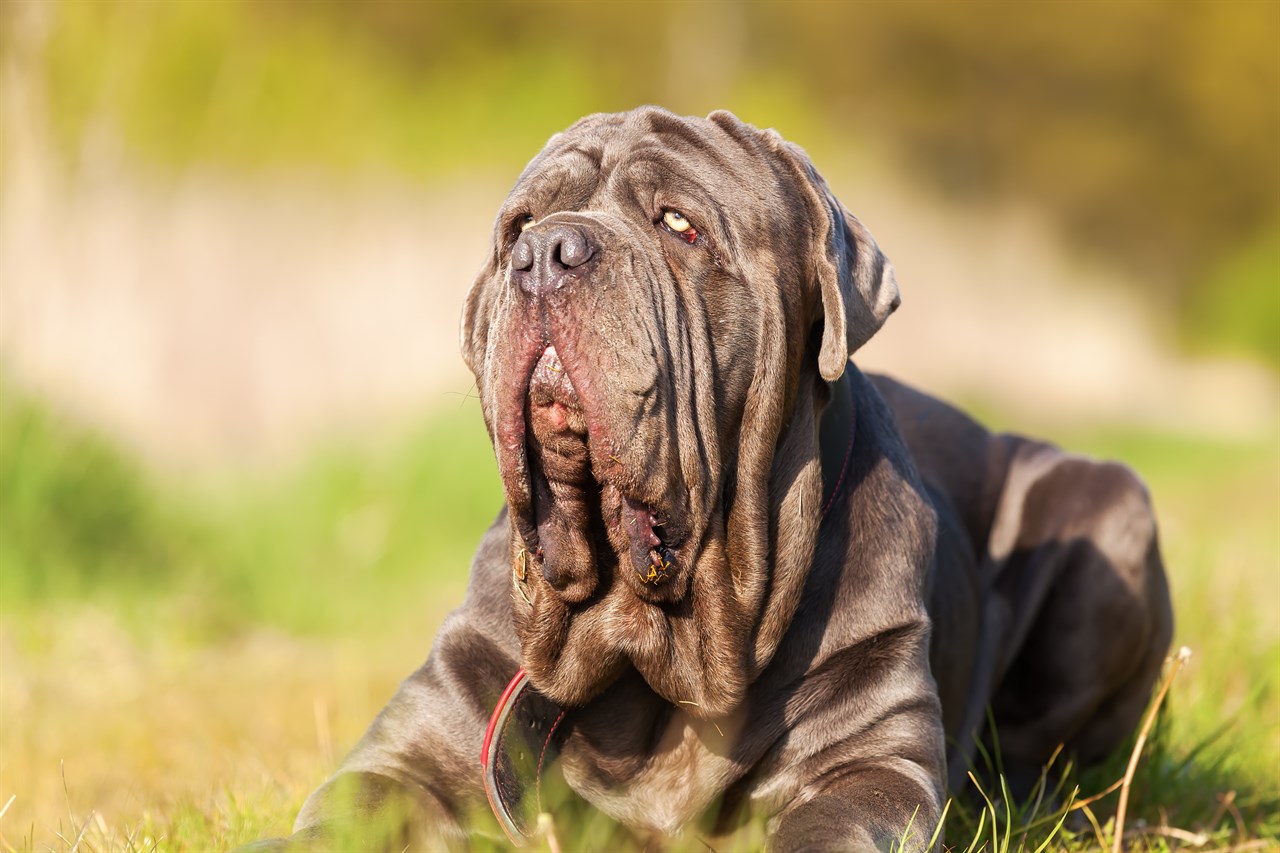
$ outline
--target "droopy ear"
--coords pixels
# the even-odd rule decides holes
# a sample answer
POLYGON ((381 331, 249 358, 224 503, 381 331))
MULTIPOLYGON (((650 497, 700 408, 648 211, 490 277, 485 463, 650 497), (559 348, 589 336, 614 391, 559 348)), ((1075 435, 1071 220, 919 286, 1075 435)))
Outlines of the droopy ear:
POLYGON ((802 149, 777 137, 780 149, 795 168, 808 199, 813 218, 813 269, 820 291, 824 315, 824 327, 819 356, 819 370, 824 379, 832 382, 840 378, 851 355, 871 338, 900 304, 900 295, 893 268, 867 229, 835 198, 802 149))
POLYGON ((483 371, 489 335, 489 328, 495 289, 490 285, 497 268, 495 253, 491 252, 485 265, 477 276, 465 301, 460 324, 460 347, 463 358, 469 368, 478 379, 483 371))

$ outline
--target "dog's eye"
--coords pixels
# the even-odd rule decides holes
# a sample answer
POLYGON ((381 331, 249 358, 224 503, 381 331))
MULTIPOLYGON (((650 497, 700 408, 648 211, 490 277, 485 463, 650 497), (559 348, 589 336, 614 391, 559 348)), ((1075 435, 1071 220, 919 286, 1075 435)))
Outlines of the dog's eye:
POLYGON ((688 219, 681 213, 677 211, 668 209, 663 212, 663 220, 667 227, 674 231, 681 233, 688 231, 692 226, 688 219))
POLYGON ((534 216, 530 214, 525 214, 525 215, 518 217, 516 222, 519 231, 522 232, 524 231, 534 224, 535 220, 534 216))
POLYGON ((662 222, 667 229, 691 244, 696 240, 698 232, 684 214, 672 209, 665 209, 663 213, 662 222))

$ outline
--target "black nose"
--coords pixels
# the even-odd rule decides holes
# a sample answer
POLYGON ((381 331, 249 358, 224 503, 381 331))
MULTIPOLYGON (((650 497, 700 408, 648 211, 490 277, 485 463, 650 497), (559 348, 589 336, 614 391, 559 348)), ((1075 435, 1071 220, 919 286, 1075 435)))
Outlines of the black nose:
POLYGON ((581 227, 569 224, 557 224, 546 228, 536 227, 523 232, 518 238, 512 250, 512 271, 521 287, 533 295, 540 295, 560 287, 572 273, 585 265, 596 256, 596 247, 589 234, 581 227))

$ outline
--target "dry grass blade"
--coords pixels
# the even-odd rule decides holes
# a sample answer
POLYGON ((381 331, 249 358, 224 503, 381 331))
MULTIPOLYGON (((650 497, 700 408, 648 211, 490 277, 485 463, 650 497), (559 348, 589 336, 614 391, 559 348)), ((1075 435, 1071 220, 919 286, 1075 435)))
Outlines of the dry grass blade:
POLYGON ((3 818, 4 814, 8 811, 10 807, 16 799, 16 794, 12 794, 3 807, 4 808, 0 808, 0 818, 3 818))
POLYGON ((1124 837, 1124 824, 1132 780, 1145 743, 1164 699, 1174 679, 1182 666, 1191 656, 1191 650, 1184 645, 1171 660, 1169 671, 1163 680, 1137 738, 1122 782, 1115 820, 1115 830, 1111 853, 1120 853, 1124 837))
MULTIPOLYGON (((68 840, 66 836, 55 830, 54 835, 66 845, 69 845, 68 853, 76 853, 86 833, 89 826, 93 819, 95 813, 91 813, 80 828, 76 836, 74 841, 68 840)), ((72 827, 76 825, 73 822, 72 827)))
POLYGON ((334 748, 329 719, 328 707, 323 697, 316 694, 313 698, 313 704, 317 744, 324 766, 329 767, 335 765, 334 748))
POLYGON ((550 853, 561 853, 562 849, 558 840, 552 815, 546 812, 540 812, 537 818, 537 832, 545 841, 550 853))
POLYGON ((1029 813, 1033 819, 1038 814, 1048 787, 1049 774, 1057 759, 1064 749, 1064 743, 1059 743, 1042 769, 1035 788, 1036 794, 1029 813))
MULTIPOLYGON (((678 704, 687 705, 694 707, 701 707, 699 703, 691 700, 678 700, 678 704)), ((711 720, 713 726, 722 738, 725 736, 723 731, 715 721, 711 720)))
MULTIPOLYGON (((999 837, 999 832, 997 822, 997 813, 993 802, 987 794, 972 771, 967 774, 986 804, 986 813, 989 813, 991 817, 991 827, 992 847, 993 853, 1000 850, 999 837)), ((975 840, 980 834, 980 832, 975 836, 975 840)))
POLYGON ((1219 805, 1208 825, 1212 826, 1217 824, 1224 814, 1230 814, 1235 824, 1238 837, 1243 838, 1247 836, 1248 830, 1243 817, 1235 801, 1237 795, 1235 789, 1216 795, 1219 805))
POLYGON ((59 765, 64 797, 69 819, 72 826, 76 825, 76 820, 71 805, 71 799, 65 773, 65 760, 60 760, 59 765))
POLYGON ((1124 778, 1122 777, 1102 791, 1089 797, 1080 800, 1075 804, 1075 808, 1082 808, 1093 804, 1118 790, 1124 784, 1124 778))
POLYGON ((1249 853, 1256 850, 1262 850, 1272 846, 1273 842, 1267 839, 1259 839, 1227 847, 1215 849, 1209 853, 1249 853))
POLYGON ((1099 851, 1106 849, 1106 845, 1105 834, 1102 827, 1091 809, 1087 805, 1081 810, 1092 827, 1097 843, 1099 851))
POLYGON ((1154 835, 1160 837, 1171 838, 1195 847, 1201 847, 1207 844, 1212 838, 1206 833, 1195 833, 1173 827, 1163 826, 1157 826, 1139 827, 1123 833, 1123 838, 1134 838, 1154 835))
POLYGON ((86 819, 68 853, 76 853, 85 835, 94 816, 93 812, 86 819))

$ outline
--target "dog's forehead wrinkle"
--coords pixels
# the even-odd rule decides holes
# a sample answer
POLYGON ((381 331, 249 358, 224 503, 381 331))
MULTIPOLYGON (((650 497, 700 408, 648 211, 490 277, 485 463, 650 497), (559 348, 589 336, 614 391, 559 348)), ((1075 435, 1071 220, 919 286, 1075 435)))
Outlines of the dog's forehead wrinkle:
POLYGON ((589 166, 599 171, 603 165, 604 149, 602 145, 579 144, 575 144, 565 149, 565 153, 571 155, 577 155, 585 158, 589 166))
MULTIPOLYGON (((742 578, 738 566, 758 567, 772 544, 760 489, 736 489, 720 457, 736 459, 750 483, 765 475, 769 447, 777 440, 772 407, 756 405, 752 414, 771 423, 754 429, 758 453, 739 446, 744 439, 720 422, 742 419, 744 399, 778 376, 758 376, 757 350, 770 312, 778 322, 780 285, 755 253, 789 251, 779 231, 783 206, 769 162, 758 149, 715 144, 719 130, 700 128, 663 138, 622 124, 588 128, 587 134, 571 134, 543 161, 552 179, 541 184, 530 175, 527 192, 544 194, 539 219, 590 224, 602 260, 596 273, 546 301, 563 305, 565 330, 578 354, 557 345, 571 378, 601 412, 590 450, 592 469, 626 494, 667 514, 689 539, 688 574, 675 577, 681 588, 668 604, 690 603, 690 595, 701 595, 699 608, 679 612, 637 586, 621 543, 605 546, 620 577, 601 581, 599 602, 650 611, 660 623, 647 636, 631 637, 632 656, 647 681, 670 700, 688 699, 707 709, 728 710, 739 698, 750 675, 739 651, 754 642, 742 634, 759 604, 755 581, 742 578), (709 238, 706 248, 689 250, 652 225, 658 205, 682 209, 709 238), (717 267, 707 262, 711 246, 732 261, 717 267), (729 546, 724 538, 746 536, 748 547, 729 546), (706 577, 716 580, 725 596, 705 588, 706 577), (739 312, 729 324, 715 324, 729 312, 739 312), (690 591, 702 576, 701 594, 690 591), (734 358, 717 360, 722 349, 734 358), (590 381, 577 382, 583 368, 590 381)), ((584 659, 547 664, 549 650, 530 649, 530 670, 568 699, 601 687, 598 668, 584 659)), ((573 615, 574 633, 584 647, 599 643, 605 624, 595 615, 573 615)), ((547 590, 537 608, 563 609, 547 590)))
POLYGON ((731 156, 731 149, 722 144, 727 135, 722 128, 705 119, 681 117, 667 114, 649 122, 649 137, 663 147, 687 153, 691 152, 711 161, 720 168, 731 171, 741 159, 731 156))
POLYGON ((521 175, 503 207, 499 220, 500 224, 515 214, 530 212, 540 218, 558 210, 575 210, 584 206, 594 193, 600 181, 600 171, 585 162, 582 154, 567 157, 555 154, 548 155, 549 163, 541 169, 531 168, 521 175))
POLYGON ((724 217, 727 207, 741 207, 744 194, 736 189, 748 180, 736 171, 731 172, 710 168, 695 160, 674 157, 668 151, 655 150, 641 152, 629 158, 626 164, 615 171, 610 178, 611 183, 628 182, 635 190, 650 189, 655 196, 687 214, 694 211, 684 209, 692 205, 703 220, 703 226, 710 224, 709 218, 714 217, 723 230, 729 231, 729 220, 724 217))
POLYGON ((720 132, 713 128, 703 130, 684 120, 678 120, 671 129, 638 133, 615 133, 605 141, 600 164, 602 175, 650 161, 673 174, 736 186, 751 186, 761 170, 761 158, 757 152, 735 158, 705 135, 720 132))
POLYGON ((650 176, 637 174, 630 163, 623 168, 612 170, 602 178, 591 201, 594 204, 620 210, 626 208, 648 220, 657 212, 652 209, 653 194, 653 181, 650 176))
MULTIPOLYGON (((709 229, 732 257, 742 249, 739 233, 770 233, 786 223, 768 220, 781 204, 772 167, 762 168, 758 158, 727 157, 714 145, 708 145, 696 135, 675 137, 675 150, 670 138, 648 133, 638 138, 621 132, 608 137, 582 142, 566 142, 554 155, 544 174, 530 173, 513 194, 504 221, 520 209, 533 208, 541 218, 568 211, 598 214, 611 213, 640 222, 649 222, 660 207, 673 207, 695 217, 703 230, 709 229), (737 227, 739 217, 750 215, 746 209, 755 210, 749 226, 737 227), (740 187, 753 187, 749 194, 742 193, 740 187)), ((725 252, 715 251, 712 261, 726 266, 725 252)))

